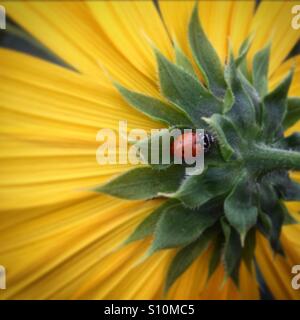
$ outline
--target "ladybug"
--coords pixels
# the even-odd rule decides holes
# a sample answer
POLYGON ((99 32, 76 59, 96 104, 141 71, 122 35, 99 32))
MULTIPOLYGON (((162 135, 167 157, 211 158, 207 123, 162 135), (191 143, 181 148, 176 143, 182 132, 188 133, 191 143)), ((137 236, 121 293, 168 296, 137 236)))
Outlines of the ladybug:
MULTIPOLYGON (((195 157, 201 153, 202 152, 206 153, 209 151, 215 140, 213 136, 209 133, 205 131, 203 136, 198 134, 194 132, 187 132, 189 133, 184 133, 176 138, 171 146, 171 154, 176 157, 180 158, 184 158, 184 154, 188 152, 184 150, 192 150, 192 156, 195 157), (203 143, 201 145, 200 141, 201 137, 203 139, 203 143)), ((188 154, 185 156, 189 156, 188 154)))

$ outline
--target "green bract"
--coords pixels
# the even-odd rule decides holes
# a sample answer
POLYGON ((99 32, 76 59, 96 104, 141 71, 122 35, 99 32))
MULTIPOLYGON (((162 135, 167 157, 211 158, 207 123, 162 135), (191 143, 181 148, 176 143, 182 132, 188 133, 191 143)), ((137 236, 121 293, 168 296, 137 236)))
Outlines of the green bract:
POLYGON ((300 170, 300 132, 284 138, 283 131, 300 119, 300 99, 287 97, 293 74, 292 70, 273 91, 269 91, 267 78, 270 50, 269 44, 254 56, 251 73, 247 69, 245 61, 251 42, 250 37, 243 42, 237 59, 230 50, 224 69, 216 52, 205 35, 198 18, 198 8, 196 4, 190 21, 188 35, 191 50, 197 65, 204 79, 204 83, 200 82, 189 60, 175 42, 175 63, 168 60, 156 49, 153 50, 157 60, 160 89, 167 103, 129 90, 116 83, 117 88, 126 101, 144 114, 165 124, 170 128, 177 127, 205 129, 215 137, 216 142, 211 151, 205 155, 205 169, 200 176, 185 176, 184 165, 154 166, 134 169, 98 188, 97 190, 117 197, 129 199, 149 199, 162 196, 169 199, 140 224, 126 242, 127 243, 153 235, 153 242, 148 255, 158 250, 173 248, 180 248, 170 266, 166 281, 166 289, 170 288, 174 282, 209 245, 213 248, 209 264, 209 277, 220 263, 224 263, 226 273, 238 284, 240 262, 244 260, 249 270, 253 269, 256 230, 260 232, 269 240, 274 252, 283 254, 280 239, 282 224, 295 222, 286 209, 283 201, 300 201, 300 185, 290 179, 288 172, 292 170, 300 170))

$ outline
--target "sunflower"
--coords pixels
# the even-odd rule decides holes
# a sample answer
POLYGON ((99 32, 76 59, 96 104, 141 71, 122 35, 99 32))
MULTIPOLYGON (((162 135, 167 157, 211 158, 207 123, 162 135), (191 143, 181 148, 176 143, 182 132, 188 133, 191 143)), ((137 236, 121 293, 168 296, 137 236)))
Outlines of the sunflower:
POLYGON ((9 17, 63 61, 63 66, 7 48, 0 48, 1 160, 1 203, 0 262, 7 270, 7 289, 0 292, 1 299, 258 299, 264 294, 277 299, 300 299, 300 291, 292 288, 292 267, 300 263, 299 220, 300 181, 299 138, 300 55, 289 55, 299 40, 300 32, 291 27, 293 1, 203 1, 143 1, 2 1, 9 17), (206 167, 202 175, 184 177, 183 166, 173 165, 166 167, 136 167, 126 164, 100 166, 96 161, 96 135, 100 128, 118 129, 118 121, 128 120, 128 129, 141 128, 149 132, 153 128, 184 126, 205 128, 217 139, 205 158, 206 167))

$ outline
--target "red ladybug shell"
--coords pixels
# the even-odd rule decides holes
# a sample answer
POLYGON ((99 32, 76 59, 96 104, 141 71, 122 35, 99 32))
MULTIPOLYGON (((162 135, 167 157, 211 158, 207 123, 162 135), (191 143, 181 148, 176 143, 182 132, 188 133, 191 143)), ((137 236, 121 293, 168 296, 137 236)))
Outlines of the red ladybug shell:
POLYGON ((179 158, 184 158, 186 159, 190 157, 195 157, 199 155, 203 150, 203 149, 200 143, 200 136, 197 134, 192 132, 188 132, 181 135, 176 138, 171 146, 171 154, 176 157, 179 158))

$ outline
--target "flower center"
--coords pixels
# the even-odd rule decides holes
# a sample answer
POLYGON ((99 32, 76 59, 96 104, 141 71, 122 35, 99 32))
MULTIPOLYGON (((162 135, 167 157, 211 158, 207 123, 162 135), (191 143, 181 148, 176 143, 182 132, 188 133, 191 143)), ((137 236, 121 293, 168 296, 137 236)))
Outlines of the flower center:
POLYGON ((289 112, 291 103, 296 104, 300 109, 300 100, 287 98, 293 74, 292 70, 271 92, 267 83, 270 46, 265 47, 254 56, 251 71, 247 69, 246 57, 251 44, 249 38, 243 43, 237 57, 230 51, 224 68, 202 28, 198 16, 197 4, 190 19, 188 36, 190 48, 196 63, 204 79, 204 83, 200 81, 191 62, 175 43, 176 62, 169 61, 155 48, 161 92, 168 103, 128 90, 120 85, 116 85, 124 99, 134 107, 150 117, 166 124, 170 128, 205 129, 203 148, 199 141, 200 137, 193 132, 178 136, 172 145, 171 152, 174 156, 183 157, 189 148, 192 157, 205 151, 205 170, 199 175, 185 176, 184 165, 171 164, 166 166, 156 164, 150 167, 133 169, 98 189, 98 191, 126 199, 151 199, 164 196, 167 201, 141 223, 126 242, 130 242, 152 235, 153 239, 149 254, 162 249, 181 248, 171 264, 166 281, 167 290, 193 261, 211 244, 213 249, 210 259, 209 276, 213 273, 219 263, 224 263, 226 274, 238 284, 239 265, 243 259, 252 273, 256 233, 260 232, 268 239, 274 251, 283 254, 280 238, 282 225, 287 222, 295 223, 285 207, 284 201, 300 201, 300 185, 288 177, 290 170, 300 170, 300 133, 286 137, 282 134, 292 123, 289 112))

